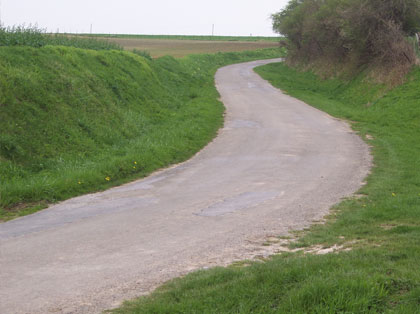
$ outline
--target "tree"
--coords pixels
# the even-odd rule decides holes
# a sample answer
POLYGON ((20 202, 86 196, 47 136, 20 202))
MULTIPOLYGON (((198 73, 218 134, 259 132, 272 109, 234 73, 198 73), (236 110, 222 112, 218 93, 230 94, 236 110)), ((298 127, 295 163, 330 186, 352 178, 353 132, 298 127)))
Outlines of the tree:
POLYGON ((405 39, 420 30, 420 1, 416 0, 291 0, 284 10, 272 15, 274 31, 284 35, 289 39, 289 59, 304 63, 312 63, 322 58, 335 62, 352 62, 356 59, 357 66, 372 65, 386 67, 398 67, 409 68, 415 61, 415 55, 412 45, 405 39))

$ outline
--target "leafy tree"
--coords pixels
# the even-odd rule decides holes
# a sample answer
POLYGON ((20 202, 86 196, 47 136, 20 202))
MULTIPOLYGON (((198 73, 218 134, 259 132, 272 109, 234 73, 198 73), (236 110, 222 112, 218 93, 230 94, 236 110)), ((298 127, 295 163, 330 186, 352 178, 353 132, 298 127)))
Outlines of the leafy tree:
POLYGON ((289 59, 305 63, 313 63, 320 59, 327 59, 333 62, 356 62, 357 66, 372 65, 386 67, 397 67, 409 69, 415 61, 415 55, 412 45, 405 39, 420 30, 420 0, 291 0, 284 10, 272 15, 274 31, 285 35, 289 40, 289 59))

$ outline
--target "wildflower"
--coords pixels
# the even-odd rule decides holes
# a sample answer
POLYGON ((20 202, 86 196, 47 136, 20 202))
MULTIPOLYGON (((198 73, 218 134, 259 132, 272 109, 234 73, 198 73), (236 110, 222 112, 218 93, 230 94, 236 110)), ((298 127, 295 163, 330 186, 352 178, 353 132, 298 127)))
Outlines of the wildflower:
POLYGON ((138 162, 134 161, 134 164, 137 165, 137 163, 138 162))
POLYGON ((83 183, 80 181, 78 181, 78 184, 81 185, 83 183))
POLYGON ((105 179, 106 181, 110 181, 111 179, 108 175, 105 179))
POLYGON ((136 169, 136 166, 133 166, 133 169, 136 169))
POLYGON ((391 194, 393 195, 391 196, 396 197, 396 194, 394 193, 391 194))

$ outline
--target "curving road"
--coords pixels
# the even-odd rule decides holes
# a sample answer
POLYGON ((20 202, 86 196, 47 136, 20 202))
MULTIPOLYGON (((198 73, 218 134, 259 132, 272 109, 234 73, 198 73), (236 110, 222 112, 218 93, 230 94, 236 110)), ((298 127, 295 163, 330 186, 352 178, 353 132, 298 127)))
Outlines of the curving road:
POLYGON ((195 269, 223 264, 260 253, 265 238, 308 226, 312 221, 321 219, 333 204, 357 191, 368 172, 371 160, 368 147, 345 123, 334 118, 280 92, 254 73, 253 67, 278 60, 268 60, 234 65, 219 69, 216 78, 217 86, 227 110, 225 126, 215 140, 191 160, 138 181, 100 193, 75 198, 51 207, 39 213, 9 222, 0 225, 0 313, 93 313, 116 306, 123 300, 145 293, 162 282, 195 269))

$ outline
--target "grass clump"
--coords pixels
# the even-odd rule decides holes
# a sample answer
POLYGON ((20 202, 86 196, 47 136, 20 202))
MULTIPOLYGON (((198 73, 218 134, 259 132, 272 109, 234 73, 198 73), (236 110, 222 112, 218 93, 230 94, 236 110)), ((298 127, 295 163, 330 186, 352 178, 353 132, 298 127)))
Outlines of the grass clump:
POLYGON ((178 60, 168 56, 152 60, 130 52, 113 50, 89 50, 58 46, 46 46, 41 48, 25 47, 0 47, 0 220, 6 220, 38 210, 42 205, 85 193, 99 190, 150 174, 154 170, 188 159, 212 139, 223 122, 224 109, 214 85, 214 75, 217 68, 231 63, 279 56, 279 49, 237 53, 192 56, 178 60))
POLYGON ((152 58, 149 52, 145 50, 133 49, 132 51, 133 53, 143 57, 147 59, 152 60, 152 58))
POLYGON ((283 64, 270 64, 256 69, 259 74, 287 93, 337 117, 353 121, 353 126, 372 146, 375 165, 366 185, 359 191, 364 197, 348 199, 335 207, 331 217, 325 225, 315 225, 296 242, 295 247, 330 247, 336 244, 353 249, 332 254, 320 255, 305 254, 301 252, 281 254, 261 263, 255 263, 248 267, 229 267, 197 272, 180 279, 173 280, 157 290, 150 296, 126 303, 113 313, 419 313, 420 303, 420 270, 417 263, 420 258, 420 157, 420 100, 420 68, 414 68, 404 84, 391 90, 386 86, 372 83, 362 74, 352 80, 346 81, 335 79, 323 80, 311 72, 300 72, 283 64))
POLYGON ((60 46, 67 46, 85 49, 100 50, 122 50, 122 47, 115 43, 112 43, 105 40, 100 40, 93 38, 88 38, 77 36, 72 36, 60 34, 49 34, 44 30, 40 29, 35 26, 31 26, 27 27, 23 26, 5 27, 0 27, 0 46, 27 46, 39 48, 49 45, 60 46))

